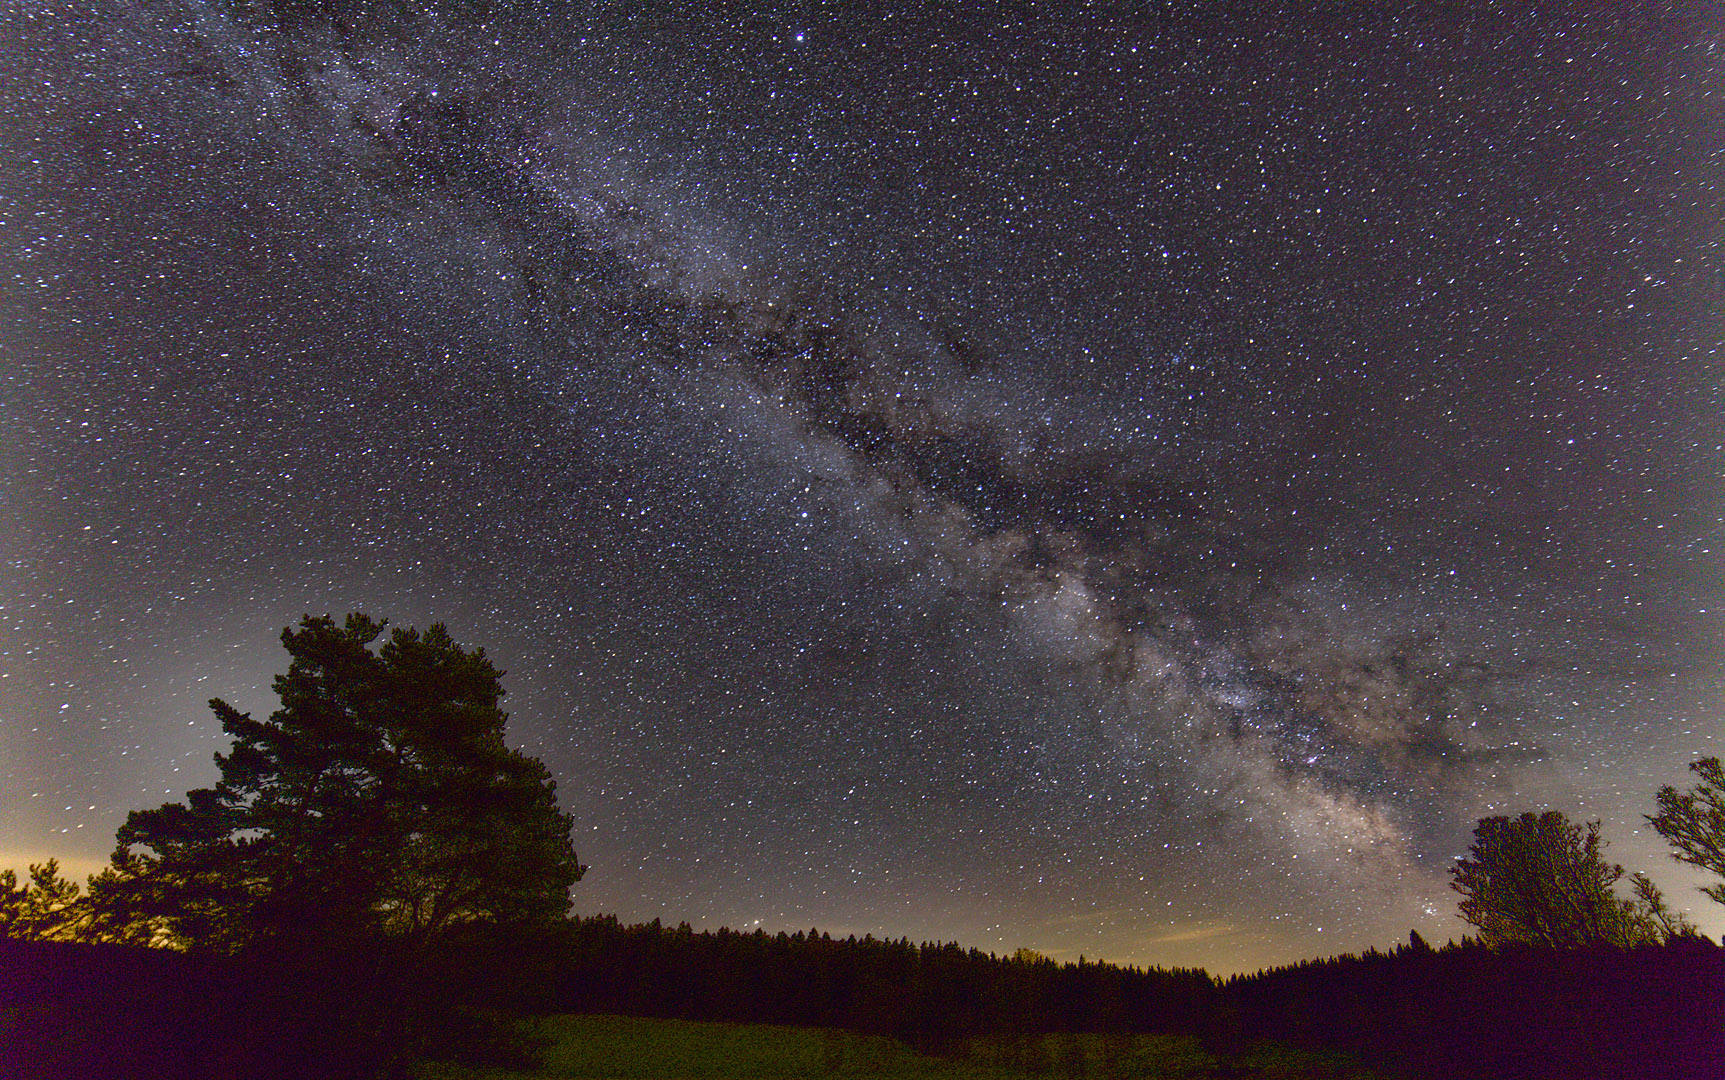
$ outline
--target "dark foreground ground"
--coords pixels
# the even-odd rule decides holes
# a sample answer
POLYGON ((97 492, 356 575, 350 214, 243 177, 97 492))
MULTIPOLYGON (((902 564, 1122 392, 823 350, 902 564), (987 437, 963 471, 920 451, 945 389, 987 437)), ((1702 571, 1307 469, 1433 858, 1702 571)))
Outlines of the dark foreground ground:
POLYGON ((537 1021, 537 1028, 550 1042, 542 1068, 529 1071, 487 1070, 432 1066, 422 1072, 423 1080, 544 1080, 555 1077, 631 1080, 782 1078, 870 1077, 887 1080, 1051 1080, 1068 1077, 1191 1080, 1220 1076, 1267 1080, 1368 1080, 1386 1076, 1339 1055, 1307 1052, 1266 1042, 1226 1060, 1206 1051, 1196 1039, 1183 1036, 1068 1034, 971 1039, 938 1055, 918 1054, 900 1040, 833 1029, 599 1016, 559 1016, 537 1021))
MULTIPOLYGON (((1718 1080, 1725 1075, 1725 949, 1699 939, 1627 952, 1496 952, 1475 948, 1416 950, 1323 960, 1231 980, 1048 964, 1031 966, 949 948, 743 935, 701 935, 650 926, 608 930, 536 959, 556 977, 544 980, 533 1028, 546 1053, 539 1070, 421 1069, 423 1077, 761 1077, 851 1075, 949 1077, 1404 1077, 1413 1080, 1718 1080)), ((365 985, 349 971, 325 970, 346 987, 317 1000, 329 977, 290 990, 258 968, 148 949, 0 941, 0 1077, 203 1080, 352 1075, 338 1060, 306 1053, 331 1037, 325 1010, 365 985)))

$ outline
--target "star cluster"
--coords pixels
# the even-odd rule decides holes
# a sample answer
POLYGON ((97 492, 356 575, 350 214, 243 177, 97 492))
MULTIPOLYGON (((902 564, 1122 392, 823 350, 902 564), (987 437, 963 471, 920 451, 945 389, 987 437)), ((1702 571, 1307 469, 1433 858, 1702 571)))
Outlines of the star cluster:
POLYGON ((1615 858, 1651 873, 1715 935, 1720 927, 1642 821, 1655 789, 1719 746, 1722 524, 1725 58, 1718 20, 1655 4, 1559 18, 1532 6, 1420 6, 1300 17, 1066 7, 1013 22, 950 10, 802 4, 739 16, 698 4, 443 8, 318 19, 187 3, 116 5, 95 16, 28 2, 11 8, 0 194, 6 587, 0 618, 0 866, 48 857, 92 869, 125 813, 210 781, 220 737, 205 698, 267 712, 279 628, 312 611, 444 622, 507 669, 513 736, 554 769, 589 873, 577 908, 714 925, 821 928, 1225 970, 1460 930, 1444 873, 1480 814, 1539 807, 1603 819, 1615 858))

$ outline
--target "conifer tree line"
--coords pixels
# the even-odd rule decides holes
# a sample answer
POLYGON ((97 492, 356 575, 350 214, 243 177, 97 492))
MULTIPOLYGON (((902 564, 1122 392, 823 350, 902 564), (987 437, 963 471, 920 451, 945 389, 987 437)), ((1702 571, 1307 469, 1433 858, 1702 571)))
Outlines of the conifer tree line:
MULTIPOLYGON (((122 955, 183 956, 177 985, 198 986, 244 1010, 253 1033, 222 1050, 256 1075, 401 1075, 422 1058, 499 1062, 526 1059, 506 1017, 531 1012, 592 1012, 815 1025, 897 1036, 928 1050, 981 1034, 1056 1032, 1183 1032, 1228 1047, 1252 1033, 1323 1043, 1357 1043, 1397 1007, 1443 991, 1531 1034, 1548 1021, 1530 1002, 1570 1012, 1608 1006, 1600 1021, 1615 1030, 1664 986, 1725 1000, 1725 954, 1671 908, 1649 879, 1606 860, 1598 822, 1574 823, 1557 811, 1483 818, 1451 879, 1475 936, 1435 951, 1414 934, 1406 945, 1220 983, 1205 974, 1084 962, 1063 965, 1024 951, 1004 958, 954 944, 694 930, 569 916, 571 889, 584 874, 544 764, 506 745, 502 676, 481 650, 460 646, 440 623, 421 633, 357 615, 306 618, 281 634, 291 664, 273 684, 281 706, 261 721, 216 700, 210 704, 230 740, 216 785, 126 818, 109 866, 81 887, 48 863, 0 873, 0 943, 80 943, 110 950, 77 955, 124 982, 178 961, 115 959, 122 955), (1296 998, 1334 1005, 1314 1013, 1284 1008, 1296 998), (1586 984, 1590 1003, 1550 997, 1586 984), (1524 976, 1541 989, 1515 991, 1524 976)), ((1696 760, 1693 788, 1662 787, 1648 821, 1684 862, 1721 878, 1701 891, 1725 904, 1725 778, 1718 758, 1696 760)), ((1697 1012, 1674 1007, 1644 1030, 1684 1046, 1697 1012)), ((14 974, 37 963, 45 987, 67 954, 11 950, 14 974)), ((1397 1020, 1408 1041, 1447 1045, 1449 1036, 1412 1013, 1397 1020)), ((1551 1031, 1546 1060, 1586 1040, 1572 1024, 1551 1031)), ((1618 1029, 1613 1051, 1586 1050, 1603 1061, 1639 1039, 1618 1029)))

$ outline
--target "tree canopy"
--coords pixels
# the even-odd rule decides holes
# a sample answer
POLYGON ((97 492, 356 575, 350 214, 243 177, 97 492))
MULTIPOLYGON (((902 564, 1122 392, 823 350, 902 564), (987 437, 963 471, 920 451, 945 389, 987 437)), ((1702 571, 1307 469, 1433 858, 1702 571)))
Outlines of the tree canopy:
POLYGON ((1619 898, 1613 887, 1626 875, 1622 866, 1604 860, 1598 822, 1572 823, 1563 813, 1551 812, 1488 817, 1478 822, 1468 854, 1452 868, 1452 888, 1462 894, 1461 916, 1478 928, 1486 945, 1518 943, 1569 949, 1592 944, 1632 945, 1659 941, 1689 930, 1686 921, 1670 912, 1658 890, 1644 875, 1633 875, 1634 899, 1619 898))
POLYGON ((1667 784, 1657 794, 1658 814, 1647 818, 1652 827, 1675 848, 1674 858, 1721 876, 1721 883, 1701 887, 1701 891, 1715 902, 1725 904, 1725 768, 1718 757, 1706 757, 1691 763, 1690 768, 1701 780, 1692 790, 1682 792, 1667 784))
POLYGON ((570 840, 570 820, 556 806, 553 780, 541 762, 505 746, 501 677, 480 649, 464 650, 440 623, 423 632, 396 628, 380 648, 372 649, 385 624, 355 613, 342 623, 311 616, 281 635, 292 662, 273 684, 281 707, 261 722, 218 699, 210 702, 233 746, 216 757, 221 780, 178 801, 128 815, 110 869, 91 884, 99 912, 115 935, 228 952, 288 935, 422 942, 464 924, 543 925, 563 918, 582 870, 570 840))
POLYGON ((14 870, 0 871, 0 939, 37 940, 76 940, 79 936, 86 916, 78 882, 60 876, 57 859, 49 859, 46 863, 29 865, 27 878, 21 884, 14 870))

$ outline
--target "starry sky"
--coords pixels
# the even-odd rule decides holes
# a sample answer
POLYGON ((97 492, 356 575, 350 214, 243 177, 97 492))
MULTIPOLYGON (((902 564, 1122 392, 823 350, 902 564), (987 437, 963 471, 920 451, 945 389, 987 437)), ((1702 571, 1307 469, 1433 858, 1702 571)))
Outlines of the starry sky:
POLYGON ((1725 751, 1725 401, 1725 19, 1714 4, 1364 4, 1272 16, 1255 5, 967 5, 582 3, 474 14, 473 5, 386 5, 333 20, 186 2, 59 6, 8 0, 0 72, 0 867, 55 856, 80 873, 96 869, 126 813, 213 782, 221 735, 206 699, 267 713, 281 629, 309 611, 443 622, 506 669, 512 738, 553 768, 588 872, 575 910, 714 925, 852 932, 1228 971, 1463 931, 1445 872, 1482 814, 1551 808, 1601 822, 1613 858, 1648 872, 1715 937, 1725 922, 1641 818, 1694 757, 1725 751))

